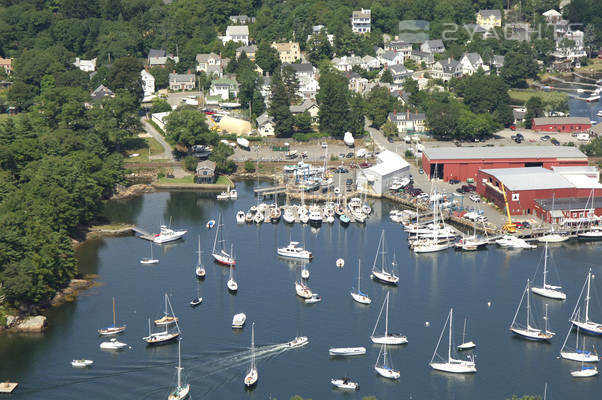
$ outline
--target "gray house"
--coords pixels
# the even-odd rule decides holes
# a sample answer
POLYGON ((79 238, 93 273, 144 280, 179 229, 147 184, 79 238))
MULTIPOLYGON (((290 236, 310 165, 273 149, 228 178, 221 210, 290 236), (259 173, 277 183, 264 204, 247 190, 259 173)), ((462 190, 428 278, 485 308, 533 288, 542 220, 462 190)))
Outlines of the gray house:
POLYGON ((148 54, 147 61, 148 66, 152 68, 153 67, 157 66, 161 67, 165 67, 167 60, 170 59, 176 63, 180 62, 178 57, 168 53, 162 49, 150 49, 148 54))
POLYGON ((421 44, 420 50, 424 52, 433 53, 441 53, 445 52, 445 47, 441 39, 437 39, 435 40, 428 40, 421 44))
POLYGON ((195 88, 195 74, 185 74, 169 73, 169 90, 191 90, 195 88))
POLYGON ((197 165, 194 179, 195 183, 206 183, 211 184, 215 182, 216 177, 215 173, 216 163, 212 161, 208 160, 203 160, 205 161, 200 161, 197 165))
POLYGON ((448 81, 453 77, 458 78, 462 76, 462 65, 457 60, 451 59, 443 59, 445 60, 440 60, 435 63, 432 68, 432 77, 441 79, 444 81, 448 81))

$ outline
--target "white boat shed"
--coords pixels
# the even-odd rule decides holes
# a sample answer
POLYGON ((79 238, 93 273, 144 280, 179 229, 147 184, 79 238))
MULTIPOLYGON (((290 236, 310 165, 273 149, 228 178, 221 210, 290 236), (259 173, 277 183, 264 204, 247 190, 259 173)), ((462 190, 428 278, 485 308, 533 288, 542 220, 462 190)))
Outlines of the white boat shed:
POLYGON ((410 172, 410 166, 401 156, 391 151, 386 150, 380 153, 376 156, 377 160, 377 164, 369 168, 365 169, 357 170, 356 180, 358 191, 364 192, 365 191, 369 194, 376 196, 381 196, 388 191, 389 186, 396 180, 400 180, 409 176, 410 172))

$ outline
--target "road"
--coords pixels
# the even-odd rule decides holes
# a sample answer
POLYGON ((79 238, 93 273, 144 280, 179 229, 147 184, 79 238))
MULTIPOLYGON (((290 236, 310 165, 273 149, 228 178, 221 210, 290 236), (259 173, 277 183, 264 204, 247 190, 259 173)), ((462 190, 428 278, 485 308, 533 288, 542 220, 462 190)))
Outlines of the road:
POLYGON ((151 160, 161 159, 163 160, 176 161, 173 154, 173 150, 169 144, 165 140, 161 134, 146 120, 146 117, 141 118, 141 122, 146 132, 152 137, 160 143, 163 148, 163 153, 152 155, 148 158, 151 160))

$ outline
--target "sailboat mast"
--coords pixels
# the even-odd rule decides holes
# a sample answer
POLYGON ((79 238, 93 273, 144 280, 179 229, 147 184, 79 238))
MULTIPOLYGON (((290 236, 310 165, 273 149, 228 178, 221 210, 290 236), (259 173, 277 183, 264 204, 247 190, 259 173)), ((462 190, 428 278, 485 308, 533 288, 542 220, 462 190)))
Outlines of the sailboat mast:
POLYGON ((113 322, 113 326, 114 328, 116 324, 116 320, 115 305, 115 299, 113 296, 113 322))
POLYGON ((543 281, 543 286, 544 290, 546 288, 547 278, 547 262, 548 246, 548 242, 546 239, 546 243, 544 257, 544 262, 543 281))
POLYGON ((360 275, 361 265, 361 261, 362 260, 358 259, 358 295, 361 292, 360 287, 360 275))
POLYGON ((198 237, 198 264, 200 267, 201 263, 201 256, 200 239, 200 234, 198 237))
POLYGON ((181 369, 182 371, 181 364, 181 351, 180 346, 181 340, 178 340, 178 359, 177 378, 177 387, 180 388, 181 386, 181 369))
POLYGON ((545 315, 544 319, 545 323, 545 328, 544 332, 547 333, 548 331, 548 305, 546 302, 545 307, 545 315))
POLYGON ((252 353, 252 363, 251 365, 253 370, 255 367, 255 355, 254 338, 254 322, 252 325, 252 341, 251 345, 252 353))
POLYGON ((587 285, 586 300, 585 319, 586 324, 589 320, 589 314, 588 316, 589 310, 590 291, 591 277, 591 267, 588 273, 587 285))
MULTIPOLYGON (((218 218, 218 223, 216 232, 214 242, 213 249, 212 253, 215 254, 218 237, 220 231, 221 219, 221 213, 218 218)), ((200 236, 199 239, 200 241, 200 236)))
POLYGON ((165 310, 164 314, 167 315, 168 315, 168 306, 167 302, 168 300, 168 296, 166 292, 165 294, 165 310))
POLYGON ((530 283, 528 279, 527 282, 526 292, 527 300, 527 328, 528 330, 531 328, 530 323, 530 296, 529 289, 530 283))
POLYGON ((451 308, 450 311, 449 331, 449 336, 448 343, 449 341, 448 348, 448 362, 450 362, 451 358, 451 350, 452 334, 452 330, 453 312, 453 308, 451 308))
POLYGON ((381 268, 382 272, 385 272, 384 265, 385 246, 384 235, 384 229, 382 232, 382 242, 381 259, 381 268))
POLYGON ((466 319, 467 321, 466 316, 464 320, 463 334, 462 339, 462 343, 465 343, 465 339, 466 323, 466 319))
POLYGON ((389 299, 389 292, 387 293, 386 302, 386 311, 385 322, 386 320, 385 327, 385 337, 388 337, 388 317, 389 299))

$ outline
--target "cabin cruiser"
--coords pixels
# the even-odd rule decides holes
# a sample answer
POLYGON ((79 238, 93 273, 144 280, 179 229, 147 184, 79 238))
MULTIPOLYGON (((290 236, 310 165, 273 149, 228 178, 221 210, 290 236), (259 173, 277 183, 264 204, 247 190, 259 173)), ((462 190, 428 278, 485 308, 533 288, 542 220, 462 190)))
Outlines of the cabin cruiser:
POLYGON ((180 231, 175 231, 171 229, 164 225, 161 225, 160 229, 160 233, 155 235, 153 239, 154 243, 158 243, 159 244, 177 240, 184 236, 187 232, 186 230, 180 231))
POLYGON ((297 258, 310 260, 313 256, 311 252, 303 248, 298 246, 300 242, 291 241, 288 246, 281 248, 277 248, 277 254, 284 257, 297 258))
POLYGON ((505 235, 496 240, 496 245, 497 243, 500 247, 511 248, 518 248, 531 249, 536 247, 535 245, 531 245, 524 240, 514 236, 510 235, 505 235))
POLYGON ((309 212, 309 222, 314 225, 321 225, 322 221, 322 216, 320 208, 317 206, 311 206, 309 212))

